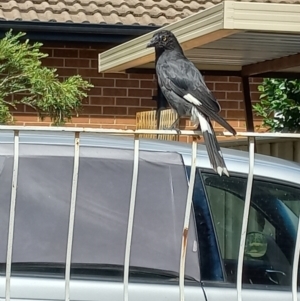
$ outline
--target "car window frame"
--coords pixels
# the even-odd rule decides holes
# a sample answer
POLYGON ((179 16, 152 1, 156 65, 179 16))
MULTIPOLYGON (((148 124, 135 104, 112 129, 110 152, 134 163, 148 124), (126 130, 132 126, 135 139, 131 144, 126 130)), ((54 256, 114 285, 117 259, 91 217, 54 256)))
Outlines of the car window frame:
MULTIPOLYGON (((227 278, 226 271, 224 265, 224 261, 222 256, 214 221, 213 223, 214 234, 216 238, 218 246, 219 258, 221 259, 221 263, 223 267, 224 281, 214 281, 202 279, 202 283, 207 286, 211 287, 222 288, 236 288, 238 283, 234 282, 235 283, 226 282, 227 278)), ((245 289, 249 289, 251 290, 255 289, 269 291, 291 292, 290 286, 273 286, 261 284, 254 284, 242 283, 242 287, 245 289)), ((257 181, 270 182, 273 184, 286 185, 300 190, 300 184, 295 182, 285 181, 269 177, 265 177, 260 175, 253 175, 253 181, 257 181)), ((197 170, 199 172, 203 185, 206 201, 209 208, 209 212, 211 216, 211 220, 213 221, 212 211, 207 193, 206 187, 204 181, 203 174, 209 174, 214 175, 214 173, 211 169, 199 167, 198 165, 197 170)), ((239 177, 247 180, 248 175, 245 173, 234 172, 230 172, 230 175, 234 177, 239 177)), ((300 273, 300 269, 299 267, 298 273, 300 273)), ((300 283, 297 287, 300 288, 300 283)), ((300 219, 300 214, 298 218, 300 219)))

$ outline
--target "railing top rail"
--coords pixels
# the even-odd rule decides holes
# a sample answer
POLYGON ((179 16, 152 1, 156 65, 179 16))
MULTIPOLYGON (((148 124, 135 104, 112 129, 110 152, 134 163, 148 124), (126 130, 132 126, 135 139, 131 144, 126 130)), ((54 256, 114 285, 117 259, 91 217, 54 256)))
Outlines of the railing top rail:
MULTIPOLYGON (((12 126, 0 125, 0 130, 11 131, 28 131, 55 132, 69 132, 73 133, 77 132, 82 133, 93 133, 106 134, 129 135, 154 134, 175 135, 179 133, 175 130, 164 130, 142 129, 133 130, 127 129, 128 130, 120 129, 107 129, 99 128, 77 127, 62 127, 28 126, 12 126)), ((267 132, 263 133, 255 132, 237 132, 236 137, 254 137, 277 138, 300 138, 300 133, 271 133, 267 132)), ((197 136, 202 134, 201 131, 191 130, 181 130, 179 134, 189 136, 197 136)), ((234 137, 231 133, 227 132, 223 132, 220 136, 230 137, 234 137)))

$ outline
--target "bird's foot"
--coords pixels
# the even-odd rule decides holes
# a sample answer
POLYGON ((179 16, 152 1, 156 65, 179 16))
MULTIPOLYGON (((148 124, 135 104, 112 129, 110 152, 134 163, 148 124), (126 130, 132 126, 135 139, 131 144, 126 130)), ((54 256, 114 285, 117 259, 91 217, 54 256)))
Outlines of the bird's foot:
POLYGON ((174 126, 170 126, 172 127, 163 127, 163 130, 175 130, 179 136, 180 132, 181 133, 180 129, 174 126))

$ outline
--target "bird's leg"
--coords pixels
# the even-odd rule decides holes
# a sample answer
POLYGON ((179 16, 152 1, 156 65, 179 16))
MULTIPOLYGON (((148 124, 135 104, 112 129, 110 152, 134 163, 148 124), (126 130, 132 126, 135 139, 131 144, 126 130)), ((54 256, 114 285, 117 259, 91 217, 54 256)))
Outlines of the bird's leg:
POLYGON ((180 115, 172 124, 170 127, 165 127, 162 129, 167 130, 174 130, 178 133, 176 134, 180 134, 180 132, 179 128, 176 127, 177 122, 180 120, 180 115))
MULTIPOLYGON (((196 131, 201 131, 201 128, 200 123, 199 123, 195 130, 196 131)), ((198 135, 195 137, 199 139, 202 137, 199 135, 198 135)))

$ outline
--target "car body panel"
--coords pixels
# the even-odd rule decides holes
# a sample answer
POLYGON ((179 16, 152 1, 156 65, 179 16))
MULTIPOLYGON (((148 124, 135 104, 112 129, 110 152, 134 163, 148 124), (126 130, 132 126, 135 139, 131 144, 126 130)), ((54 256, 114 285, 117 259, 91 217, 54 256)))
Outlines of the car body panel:
MULTIPOLYGON (((64 279, 33 277, 11 277, 11 297, 15 300, 59 300, 64 299, 65 284, 64 279)), ((72 300, 84 301, 89 300, 113 301, 123 300, 123 285, 121 281, 83 280, 76 280, 72 279, 70 283, 70 292, 72 300)), ((300 180, 300 164, 266 156, 255 155, 254 176, 261 178, 266 178, 298 185, 300 180)), ((129 283, 129 301, 151 300, 179 300, 179 289, 178 284, 168 284, 154 283, 145 281, 144 283, 129 283)), ((223 285, 204 283, 203 287, 199 285, 185 285, 185 301, 202 301, 236 300, 237 295, 236 288, 223 285)), ((98 147, 122 149, 133 149, 133 137, 114 136, 82 133, 80 141, 81 149, 98 147)), ((152 152, 176 152, 181 155, 186 166, 190 166, 191 160, 191 145, 183 143, 141 139, 139 149, 152 152)), ((74 137, 72 133, 20 133, 20 143, 35 145, 35 144, 52 145, 74 145, 74 137)), ((256 289, 243 289, 243 301, 251 301, 255 295, 256 301, 274 300, 283 301, 291 300, 291 291, 267 289, 257 287, 256 289)), ((222 149, 229 172, 247 176, 248 170, 248 153, 229 149, 222 149)), ((204 144, 199 144, 197 156, 197 166, 207 170, 211 169, 204 144)), ((1 132, 0 137, 0 143, 9 143, 13 148, 13 134, 1 132)), ((3 274, 0 278, 0 300, 4 298, 5 278, 3 274)))

